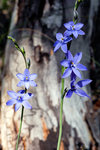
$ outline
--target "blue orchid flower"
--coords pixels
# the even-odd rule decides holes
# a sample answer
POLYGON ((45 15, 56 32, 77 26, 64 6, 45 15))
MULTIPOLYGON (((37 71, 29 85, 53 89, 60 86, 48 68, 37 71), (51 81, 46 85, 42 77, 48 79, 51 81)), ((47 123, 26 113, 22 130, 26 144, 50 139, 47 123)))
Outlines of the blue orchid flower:
POLYGON ((69 36, 64 36, 60 33, 57 33, 56 36, 57 41, 54 43, 55 49, 54 47, 54 52, 56 52, 61 46, 62 51, 65 53, 67 53, 67 43, 73 39, 69 36))
POLYGON ((69 36, 69 35, 73 34, 76 39, 78 37, 78 33, 80 35, 84 35, 85 33, 81 30, 80 30, 83 26, 85 24, 80 23, 74 24, 74 22, 73 21, 69 21, 69 22, 64 24, 64 25, 67 29, 64 33, 65 36, 69 36))
POLYGON ((36 86, 38 85, 34 82, 36 81, 32 81, 37 77, 37 74, 30 74, 29 70, 27 69, 25 69, 24 72, 24 74, 19 73, 15 75, 22 81, 18 81, 20 82, 16 85, 19 87, 25 85, 26 89, 30 88, 29 87, 29 85, 37 87, 36 86))
POLYGON ((7 91, 8 95, 13 99, 8 100, 6 103, 7 106, 13 106, 11 105, 16 104, 15 107, 15 111, 16 111, 20 108, 21 104, 26 108, 28 109, 32 109, 32 107, 28 101, 26 101, 34 96, 34 94, 30 93, 23 94, 25 93, 25 90, 19 90, 21 91, 17 91, 19 92, 17 93, 13 91, 7 91))
POLYGON ((82 56, 82 52, 77 53, 74 57, 72 55, 70 51, 68 50, 67 56, 67 60, 64 60, 60 62, 61 65, 65 67, 67 67, 67 68, 62 76, 62 78, 66 78, 67 77, 72 73, 73 73, 80 78, 82 78, 80 73, 77 69, 85 71, 86 70, 88 69, 83 65, 78 62, 81 60, 82 56))
POLYGON ((71 89, 69 89, 65 97, 68 98, 70 98, 72 96, 73 92, 78 95, 82 97, 86 97, 90 98, 87 94, 87 93, 80 89, 79 88, 83 87, 93 81, 89 79, 84 79, 86 80, 82 80, 78 82, 76 83, 78 84, 75 84, 75 80, 71 81, 70 85, 71 89))

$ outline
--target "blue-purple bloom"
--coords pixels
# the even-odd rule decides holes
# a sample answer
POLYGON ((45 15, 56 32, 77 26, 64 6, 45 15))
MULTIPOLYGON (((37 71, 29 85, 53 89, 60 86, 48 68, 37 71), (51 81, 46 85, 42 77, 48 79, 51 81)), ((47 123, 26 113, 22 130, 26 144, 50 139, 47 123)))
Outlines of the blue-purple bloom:
POLYGON ((65 67, 67 67, 67 68, 64 73, 62 77, 63 78, 64 78, 68 77, 71 73, 73 73, 80 78, 81 78, 81 74, 80 73, 77 69, 85 71, 86 70, 88 69, 83 65, 78 62, 81 60, 82 56, 82 52, 77 53, 74 57, 72 55, 70 51, 68 49, 67 56, 67 60, 64 60, 60 62, 61 65, 65 67))
POLYGON ((80 35, 84 35, 85 33, 80 29, 82 28, 84 24, 80 23, 74 24, 74 22, 73 21, 69 21, 69 22, 64 24, 64 25, 67 29, 64 33, 65 36, 69 36, 69 35, 73 34, 76 39, 78 37, 78 33, 80 35))
POLYGON ((87 94, 87 93, 80 89, 78 89, 90 83, 91 82, 93 81, 89 79, 84 79, 86 80, 82 80, 78 82, 76 83, 78 84, 75 84, 75 80, 71 81, 70 85, 71 89, 69 89, 65 97, 68 98, 70 98, 72 96, 73 92, 78 95, 83 97, 87 97, 90 98, 87 94))
POLYGON ((19 90, 21 91, 17 91, 19 92, 17 93, 13 91, 7 91, 8 95, 13 99, 8 100, 6 103, 7 106, 12 106, 10 105, 16 104, 15 107, 15 111, 16 111, 20 108, 21 104, 26 108, 28 109, 32 109, 32 107, 28 101, 26 101, 34 96, 34 94, 30 93, 23 94, 25 93, 25 90, 19 90))
POLYGON ((69 36, 64 36, 60 33, 57 33, 56 36, 57 41, 54 43, 55 49, 54 47, 54 52, 56 52, 61 46, 62 51, 65 53, 67 53, 67 43, 73 39, 69 36))
POLYGON ((19 73, 15 75, 22 81, 18 81, 20 82, 16 85, 19 87, 25 85, 26 89, 28 89, 30 84, 32 86, 36 86, 38 85, 34 82, 36 81, 32 81, 37 77, 37 74, 30 74, 29 70, 27 69, 25 69, 24 72, 24 74, 19 73))

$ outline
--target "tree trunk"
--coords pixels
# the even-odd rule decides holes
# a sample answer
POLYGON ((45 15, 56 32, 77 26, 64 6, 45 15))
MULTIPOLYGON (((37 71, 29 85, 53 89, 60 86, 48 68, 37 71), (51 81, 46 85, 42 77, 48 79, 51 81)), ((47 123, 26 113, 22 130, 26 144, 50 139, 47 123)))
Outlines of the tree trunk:
MULTIPOLYGON (((26 51, 27 58, 30 58, 31 62, 30 73, 36 73, 37 75, 36 82, 38 86, 36 88, 30 87, 28 91, 34 94, 34 97, 31 99, 29 101, 33 108, 32 110, 24 109, 24 115, 21 134, 19 144, 19 150, 56 150, 59 131, 59 123, 60 101, 61 79, 61 67, 60 62, 64 57, 64 53, 59 49, 54 55, 53 50, 53 44, 56 39, 55 38, 56 33, 59 32, 63 33, 65 30, 62 24, 72 20, 73 14, 74 0, 69 1, 69 0, 62 1, 58 0, 17 0, 15 6, 14 11, 12 17, 9 35, 16 39, 19 45, 24 47, 26 51)), ((72 150, 79 149, 79 147, 82 146, 86 148, 90 148, 90 145, 96 143, 100 144, 100 133, 98 133, 98 129, 100 131, 96 125, 99 125, 100 123, 95 121, 100 112, 100 110, 96 113, 94 113, 92 102, 93 101, 86 98, 85 99, 75 95, 74 95, 69 99, 64 98, 63 115, 63 129, 61 145, 60 150, 72 150)), ((10 107, 6 106, 6 103, 10 98, 6 92, 12 90, 16 92, 24 87, 19 88, 16 86, 19 81, 16 76, 17 73, 23 73, 25 68, 24 60, 20 52, 15 49, 12 41, 8 40, 7 43, 5 53, 5 58, 4 77, 2 83, 2 108, 1 106, 2 114, 2 140, 3 150, 15 150, 16 142, 18 134, 20 123, 21 107, 16 113, 14 110, 14 106, 10 107)), ((83 52, 82 62, 89 70, 81 73, 83 79, 89 78, 90 70, 90 54, 89 47, 92 30, 91 20, 88 20, 92 17, 93 7, 93 1, 86 0, 82 3, 78 10, 79 14, 79 22, 85 23, 83 29, 86 34, 83 36, 79 36, 78 39, 73 39, 70 51, 74 54, 78 52, 83 52), (86 16, 90 16, 87 19, 86 16)), ((88 95, 91 95, 90 87, 88 86, 84 88, 88 95)), ((65 87, 68 87, 70 83, 70 79, 69 78, 65 80, 65 87)), ((97 0, 94 7, 97 8, 97 0)))

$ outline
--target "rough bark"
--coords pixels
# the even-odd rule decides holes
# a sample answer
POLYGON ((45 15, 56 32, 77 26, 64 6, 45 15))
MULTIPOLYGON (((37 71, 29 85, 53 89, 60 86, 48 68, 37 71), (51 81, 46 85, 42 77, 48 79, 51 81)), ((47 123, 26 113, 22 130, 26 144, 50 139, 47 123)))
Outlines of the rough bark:
MULTIPOLYGON (((12 18, 9 35, 13 37, 17 40, 19 45, 24 47, 26 51, 27 57, 31 58, 31 64, 30 73, 37 73, 38 76, 36 80, 37 88, 30 87, 29 90, 30 92, 34 93, 34 97, 31 99, 29 101, 33 108, 32 110, 25 109, 21 134, 19 145, 19 150, 42 150, 46 149, 51 150, 56 150, 57 141, 58 137, 59 123, 60 96, 61 80, 61 70, 60 61, 64 58, 64 54, 59 50, 54 55, 53 50, 53 40, 55 40, 55 34, 58 32, 64 32, 63 23, 70 21, 73 17, 74 0, 70 1, 68 0, 64 1, 56 0, 42 0, 44 1, 36 0, 18 0, 16 2, 12 18)), ((71 99, 64 99, 63 130, 61 146, 60 150, 68 149, 69 150, 79 149, 82 144, 85 148, 89 148, 91 144, 97 143, 100 144, 100 135, 98 131, 100 131, 96 125, 98 124, 96 118, 100 112, 100 110, 96 113, 92 115, 94 111, 93 109, 92 100, 81 98, 75 95, 73 95, 71 99)), ((12 41, 8 40, 6 45, 5 58, 4 77, 2 83, 2 144, 4 150, 10 149, 11 150, 15 150, 16 141, 19 129, 20 122, 20 118, 21 108, 16 113, 14 110, 14 106, 10 107, 6 106, 6 102, 11 98, 7 95, 7 91, 12 90, 16 92, 20 89, 23 89, 16 86, 19 81, 16 76, 17 73, 23 73, 25 68, 24 61, 19 51, 14 48, 12 41)), ((88 72, 81 72, 83 78, 89 78, 90 70, 90 53, 89 49, 90 39, 92 31, 92 27, 89 19, 92 15, 91 11, 93 11, 93 1, 87 1, 89 0, 83 2, 78 10, 79 14, 79 21, 85 24, 83 28, 86 34, 85 36, 79 36, 78 39, 73 39, 71 47, 71 51, 73 55, 77 52, 82 51, 83 53, 83 58, 81 62, 88 68, 88 72), (84 17, 87 15, 89 18, 84 17)), ((91 96, 90 86, 83 88, 91 96)), ((68 77, 65 82, 65 87, 69 86, 70 80, 68 77)), ((97 1, 96 0, 95 7, 96 9, 96 5, 97 1)))

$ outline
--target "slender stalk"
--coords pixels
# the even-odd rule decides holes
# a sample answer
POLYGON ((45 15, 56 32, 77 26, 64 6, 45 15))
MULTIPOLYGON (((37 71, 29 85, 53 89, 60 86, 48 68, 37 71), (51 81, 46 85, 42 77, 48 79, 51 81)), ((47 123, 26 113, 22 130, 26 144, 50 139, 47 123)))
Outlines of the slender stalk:
MULTIPOLYGON (((20 127, 17 139, 16 150, 18 150, 18 147, 19 139, 21 131, 23 118, 24 108, 23 104, 22 107, 21 116, 20 127)), ((25 87, 25 92, 26 94, 27 90, 25 87)))
POLYGON ((23 118, 24 106, 22 106, 21 116, 20 127, 17 140, 16 149, 17 150, 18 148, 19 139, 21 131, 22 124, 23 118))
MULTIPOLYGON (((64 93, 63 95, 64 87, 64 78, 62 78, 62 82, 61 93, 61 98, 60 111, 60 116, 59 129, 59 137, 58 139, 57 150, 61 149, 60 148, 61 139, 62 133, 62 120, 63 106, 63 101, 64 95, 63 97, 64 93)), ((64 71, 64 66, 62 66, 62 75, 64 71)))
MULTIPOLYGON (((18 147, 19 139, 21 131, 23 118, 24 108, 23 104, 22 107, 21 116, 20 127, 17 140, 16 149, 17 150, 18 150, 18 147)), ((25 63, 26 68, 29 69, 28 65, 26 60, 25 53, 21 51, 20 47, 19 49, 23 56, 25 63)), ((25 92, 26 94, 27 90, 25 87, 25 92)))
POLYGON ((62 133, 62 119, 63 107, 63 99, 61 98, 60 111, 60 120, 59 133, 59 137, 58 139, 57 150, 61 149, 60 148, 61 139, 62 133))

